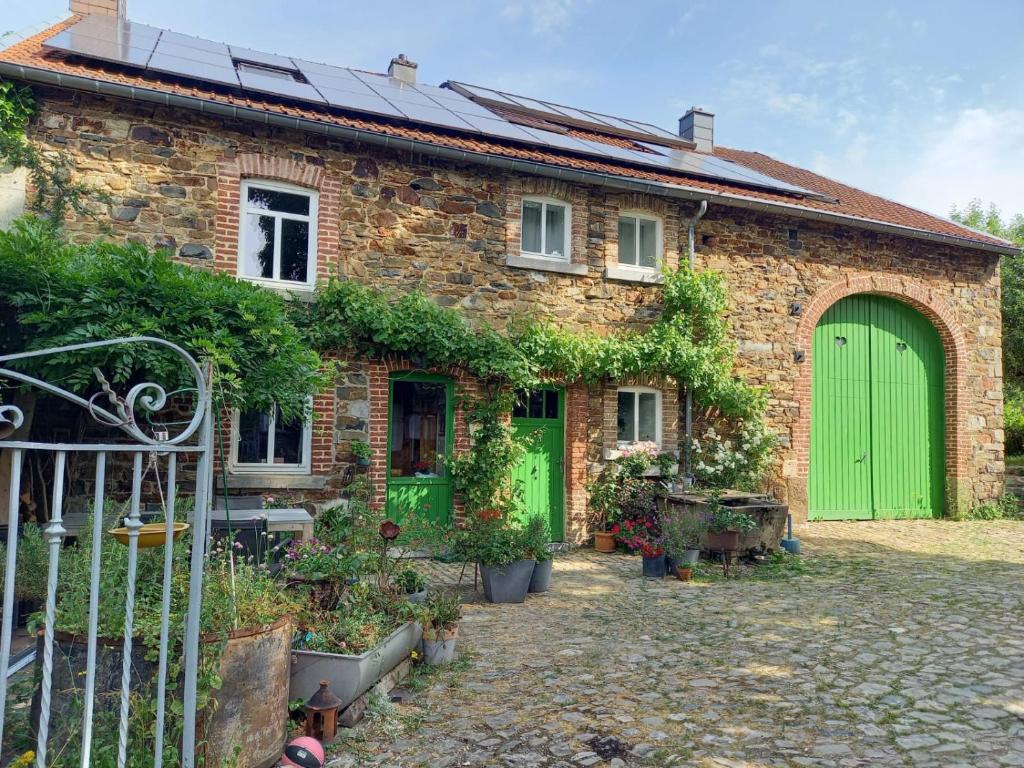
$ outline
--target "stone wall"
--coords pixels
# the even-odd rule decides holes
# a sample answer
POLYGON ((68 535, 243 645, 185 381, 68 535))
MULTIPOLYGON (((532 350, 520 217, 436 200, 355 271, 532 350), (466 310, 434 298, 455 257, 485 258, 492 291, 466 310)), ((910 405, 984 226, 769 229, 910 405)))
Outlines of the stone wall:
MULTIPOLYGON (((238 183, 248 176, 280 178, 313 187, 321 191, 317 274, 333 273, 399 291, 418 288, 473 319, 502 327, 513 318, 546 316, 565 326, 604 333, 643 328, 660 311, 656 286, 605 278, 605 267, 615 264, 618 210, 647 211, 662 219, 665 260, 674 266, 686 249, 686 221, 696 209, 693 203, 623 194, 331 140, 324 137, 102 97, 40 89, 41 112, 32 130, 36 142, 73 153, 81 178, 112 195, 112 206, 97 206, 97 216, 69 222, 72 238, 92 237, 108 227, 113 237, 173 250, 176 257, 199 268, 236 269, 238 183), (559 197, 573 204, 572 266, 578 274, 507 266, 506 258, 518 254, 519 202, 526 193, 559 197)), ((723 271, 730 286, 741 373, 770 389, 769 421, 781 442, 774 491, 805 512, 809 399, 809 339, 801 329, 807 318, 793 304, 806 308, 844 282, 870 278, 883 283, 854 283, 862 288, 903 298, 934 318, 946 318, 963 348, 946 353, 956 368, 947 410, 953 446, 947 472, 970 499, 987 500, 1001 492, 1003 439, 998 271, 995 258, 978 252, 712 205, 698 229, 697 266, 723 271), (808 354, 804 363, 794 361, 797 350, 808 354)), ((585 480, 600 468, 608 438, 608 404, 602 387, 571 387, 567 401, 570 413, 587 416, 567 442, 567 514, 579 536, 585 535, 585 480)), ((323 460, 334 473, 348 463, 350 442, 366 434, 375 417, 369 385, 372 363, 353 362, 341 372, 333 400, 317 404, 334 428, 334 447, 323 460)), ((666 407, 677 397, 674 386, 664 386, 666 407)))

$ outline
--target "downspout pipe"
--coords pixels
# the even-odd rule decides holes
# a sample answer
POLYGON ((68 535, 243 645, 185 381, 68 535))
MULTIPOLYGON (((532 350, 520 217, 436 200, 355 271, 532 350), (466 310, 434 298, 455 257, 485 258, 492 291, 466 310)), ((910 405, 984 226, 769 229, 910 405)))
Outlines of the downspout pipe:
MULTIPOLYGON (((693 408, 692 389, 687 382, 685 393, 685 437, 683 471, 684 480, 688 488, 693 486, 694 479, 692 464, 693 408)), ((688 262, 691 273, 695 268, 695 233, 697 225, 707 212, 708 204, 707 200, 701 200, 696 214, 688 222, 688 262)))

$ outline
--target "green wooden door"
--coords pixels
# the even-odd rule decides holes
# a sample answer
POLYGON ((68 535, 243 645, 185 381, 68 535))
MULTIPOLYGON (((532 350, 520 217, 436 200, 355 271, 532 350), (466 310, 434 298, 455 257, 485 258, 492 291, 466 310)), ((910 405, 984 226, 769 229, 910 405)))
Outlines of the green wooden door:
POLYGON ((387 511, 390 518, 400 522, 410 515, 418 515, 446 525, 450 523, 452 514, 452 491, 445 460, 451 454, 454 435, 453 384, 447 377, 420 374, 402 373, 392 375, 389 385, 387 511))
POLYGON ((524 439, 527 446, 526 456, 513 473, 513 481, 519 484, 522 490, 528 515, 544 516, 549 522, 552 541, 564 540, 564 390, 551 388, 535 390, 520 395, 513 410, 512 423, 516 436, 524 439))
POLYGON ((812 519, 866 519, 940 516, 943 508, 944 412, 944 355, 938 333, 926 318, 903 303, 885 297, 858 295, 845 298, 828 309, 815 329, 813 353, 812 417, 809 490, 809 509, 812 519))

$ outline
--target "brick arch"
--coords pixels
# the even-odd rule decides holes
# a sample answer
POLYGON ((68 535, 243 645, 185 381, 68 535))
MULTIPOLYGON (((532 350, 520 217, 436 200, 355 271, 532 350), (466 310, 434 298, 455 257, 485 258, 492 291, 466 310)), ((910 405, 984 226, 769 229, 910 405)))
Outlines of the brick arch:
POLYGON ((340 241, 340 216, 341 182, 337 174, 328 174, 323 165, 258 153, 240 153, 232 157, 220 159, 217 166, 217 210, 215 222, 215 252, 214 269, 235 274, 238 265, 239 201, 241 181, 248 178, 286 182, 317 191, 319 195, 317 229, 316 273, 319 280, 329 277, 331 265, 336 264, 340 241))
POLYGON ((799 415, 793 433, 793 445, 797 478, 805 482, 809 476, 812 376, 813 334, 823 314, 840 299, 857 294, 870 294, 890 297, 909 305, 925 316, 937 330, 945 352, 945 477, 962 478, 967 470, 969 445, 966 436, 966 416, 963 395, 966 385, 967 344, 962 328, 946 301, 918 282, 908 279, 867 276, 837 281, 816 294, 805 309, 798 327, 796 349, 806 354, 797 380, 796 397, 799 407, 799 415))

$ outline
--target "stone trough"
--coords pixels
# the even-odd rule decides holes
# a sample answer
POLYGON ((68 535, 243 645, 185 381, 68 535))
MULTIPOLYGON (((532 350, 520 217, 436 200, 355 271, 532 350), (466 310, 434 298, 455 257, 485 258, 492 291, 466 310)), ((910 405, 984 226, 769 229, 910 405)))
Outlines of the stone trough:
MULTIPOLYGON (((788 507, 761 494, 752 494, 735 491, 724 491, 719 503, 750 515, 758 525, 749 532, 741 534, 738 550, 740 554, 761 554, 778 550, 785 529, 788 512, 788 507)), ((708 507, 708 496, 704 494, 690 493, 670 493, 662 502, 667 508, 680 509, 695 515, 704 514, 708 507)), ((702 536, 701 544, 703 549, 707 549, 705 536, 702 536)))

